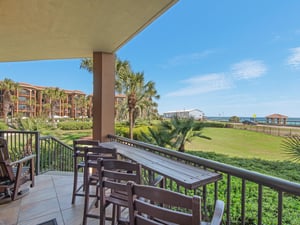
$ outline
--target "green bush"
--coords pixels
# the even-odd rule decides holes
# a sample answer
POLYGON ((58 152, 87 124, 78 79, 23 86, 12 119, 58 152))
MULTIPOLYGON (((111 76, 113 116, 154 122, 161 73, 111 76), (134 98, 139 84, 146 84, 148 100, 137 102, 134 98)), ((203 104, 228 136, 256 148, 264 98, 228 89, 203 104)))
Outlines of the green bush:
POLYGON ((115 127, 115 134, 122 137, 127 137, 128 139, 129 135, 129 128, 128 126, 124 126, 121 124, 117 124, 115 127))
POLYGON ((240 122, 240 118, 237 116, 233 116, 229 118, 229 122, 235 123, 239 123, 240 122))
MULTIPOLYGON (((299 166, 300 164, 287 161, 272 161, 257 159, 237 158, 211 152, 193 151, 189 151, 188 153, 201 157, 250 170, 285 179, 295 182, 300 182, 299 166)), ((270 188, 264 187, 263 190, 263 219, 262 224, 277 224, 277 207, 278 193, 270 188)), ((247 180, 246 187, 247 196, 245 201, 246 205, 245 224, 249 225, 253 225, 257 224, 257 214, 258 185, 247 180)), ((241 179, 233 176, 231 178, 231 216, 231 225, 237 225, 241 224, 241 198, 242 194, 241 189, 241 179)), ((299 197, 290 196, 285 193, 283 205, 284 213, 283 220, 283 224, 289 224, 294 225, 299 224, 298 217, 299 219, 299 197)), ((218 182, 218 198, 224 200, 226 199, 227 193, 227 184, 226 186, 227 175, 223 173, 223 179, 218 182)), ((208 193, 213 193, 214 186, 209 186, 207 190, 208 193)), ((213 202, 209 202, 208 205, 213 205, 213 202)))
POLYGON ((66 121, 62 122, 59 122, 56 126, 62 130, 76 130, 91 129, 92 127, 92 122, 90 121, 66 121))
POLYGON ((201 126, 206 127, 222 128, 225 128, 227 125, 228 124, 224 122, 220 122, 214 121, 216 122, 208 121, 201 122, 203 121, 199 122, 197 122, 201 124, 201 126))
POLYGON ((147 134, 149 133, 148 127, 152 127, 148 125, 144 125, 146 126, 141 126, 134 129, 134 131, 133 135, 135 140, 141 140, 140 137, 141 137, 141 133, 143 132, 147 134))
POLYGON ((55 124, 54 124, 50 122, 45 118, 41 117, 34 117, 26 118, 18 117, 13 119, 10 125, 10 127, 17 130, 30 131, 35 131, 50 130, 55 129, 55 124))

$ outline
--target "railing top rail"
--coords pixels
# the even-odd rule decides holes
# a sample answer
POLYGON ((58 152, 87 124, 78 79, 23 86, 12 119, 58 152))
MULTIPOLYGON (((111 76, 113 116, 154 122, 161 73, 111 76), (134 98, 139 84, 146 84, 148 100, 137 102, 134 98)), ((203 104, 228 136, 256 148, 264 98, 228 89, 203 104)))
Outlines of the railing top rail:
POLYGON ((2 130, 2 132, 0 129, 0 133, 20 133, 24 134, 22 133, 29 134, 37 134, 40 132, 36 131, 30 131, 16 130, 4 130, 6 131, 2 130))
POLYGON ((128 144, 133 145, 136 147, 161 153, 200 165, 209 168, 222 172, 247 180, 275 189, 279 191, 290 193, 295 195, 300 196, 300 184, 279 178, 240 168, 211 160, 172 150, 165 148, 142 142, 114 135, 108 135, 108 138, 124 144, 128 144))
POLYGON ((40 136, 40 138, 38 139, 43 140, 52 139, 57 142, 61 145, 71 150, 73 150, 73 147, 68 145, 64 143, 58 139, 52 136, 40 136))

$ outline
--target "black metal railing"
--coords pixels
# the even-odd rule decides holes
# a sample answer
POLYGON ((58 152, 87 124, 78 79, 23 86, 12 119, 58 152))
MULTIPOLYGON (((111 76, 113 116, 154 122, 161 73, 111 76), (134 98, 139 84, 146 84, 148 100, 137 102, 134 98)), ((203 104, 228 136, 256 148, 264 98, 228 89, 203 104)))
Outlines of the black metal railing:
POLYGON ((0 136, 5 138, 7 141, 11 159, 13 162, 26 154, 32 153, 36 155, 35 165, 35 169, 36 175, 50 171, 69 172, 73 172, 73 148, 65 144, 59 140, 51 136, 40 136, 40 133, 36 131, 0 131, 0 136))
MULTIPOLYGON (((300 184, 291 182, 286 180, 243 169, 218 162, 210 160, 141 142, 128 139, 113 135, 108 135, 109 139, 120 143, 156 153, 165 157, 191 165, 220 173, 224 176, 222 180, 193 190, 188 190, 179 185, 176 181, 166 178, 166 187, 172 190, 182 192, 186 194, 195 194, 201 196, 203 202, 201 202, 204 219, 210 218, 216 199, 221 199, 225 201, 226 205, 224 217, 225 224, 229 225, 276 224, 280 225, 284 224, 295 225, 299 224, 300 212, 300 184)), ((72 147, 65 144, 51 136, 40 137, 39 132, 23 131, 0 131, 0 136, 6 138, 11 152, 14 152, 12 157, 16 157, 23 152, 30 151, 36 155, 36 175, 49 171, 62 171, 64 172, 73 171, 73 152, 72 147)), ((152 171, 145 171, 146 174, 155 176, 152 171)))
POLYGON ((73 148, 65 144, 56 138, 51 136, 42 136, 44 137, 40 137, 40 151, 39 156, 40 156, 39 160, 40 172, 43 173, 50 171, 71 172, 73 172, 73 148))
POLYGON ((195 166, 218 172, 223 174, 223 180, 210 184, 193 191, 184 189, 173 181, 167 178, 167 187, 175 191, 180 191, 189 194, 196 194, 202 196, 202 208, 204 216, 210 217, 209 213, 212 212, 213 206, 216 199, 221 199, 225 201, 226 205, 225 213, 224 217, 227 225, 234 224, 240 224, 245 225, 256 224, 260 225, 265 224, 298 224, 300 216, 300 184, 291 182, 286 180, 239 168, 225 164, 172 150, 113 135, 108 135, 109 139, 126 145, 145 150, 176 160, 195 166))

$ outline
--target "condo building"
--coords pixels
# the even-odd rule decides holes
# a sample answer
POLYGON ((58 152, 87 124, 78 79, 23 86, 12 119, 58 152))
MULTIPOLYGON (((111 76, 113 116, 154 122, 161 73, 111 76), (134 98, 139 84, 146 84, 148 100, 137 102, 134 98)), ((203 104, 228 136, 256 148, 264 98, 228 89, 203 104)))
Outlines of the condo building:
MULTIPOLYGON (((46 116, 46 117, 50 115, 50 108, 45 106, 52 100, 44 94, 44 90, 49 87, 36 86, 29 84, 20 82, 15 90, 10 91, 12 101, 10 105, 8 114, 11 116, 34 117, 42 116, 46 116)), ((65 97, 56 104, 53 113, 55 117, 66 118, 73 118, 92 117, 92 95, 87 95, 81 91, 75 90, 65 90, 59 89, 65 93, 65 97), (86 97, 88 101, 84 108, 78 105, 76 99, 82 96, 86 97)), ((4 118, 4 90, 0 90, 0 118, 4 118)))

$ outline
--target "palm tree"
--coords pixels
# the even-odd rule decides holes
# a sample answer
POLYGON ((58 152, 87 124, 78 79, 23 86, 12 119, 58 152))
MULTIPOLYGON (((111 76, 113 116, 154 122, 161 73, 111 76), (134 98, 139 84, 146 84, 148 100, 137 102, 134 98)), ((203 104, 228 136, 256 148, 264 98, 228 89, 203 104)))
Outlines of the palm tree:
POLYGON ((171 135, 170 136, 172 139, 172 147, 176 149, 181 152, 185 152, 185 146, 186 142, 190 142, 191 141, 193 137, 198 137, 208 139, 210 139, 210 137, 204 136, 201 131, 202 127, 196 125, 194 118, 180 118, 175 116, 169 121, 162 122, 162 127, 165 129, 169 130, 169 131, 171 135))
POLYGON ((171 141, 172 139, 171 133, 167 130, 163 129, 161 129, 161 127, 154 128, 148 127, 148 129, 149 133, 144 133, 146 132, 141 131, 141 135, 140 137, 141 141, 152 144, 157 145, 161 147, 170 148, 172 145, 171 141))
POLYGON ((57 107, 62 105, 62 101, 66 99, 66 93, 62 90, 57 87, 55 88, 45 88, 47 89, 43 90, 44 98, 47 99, 48 99, 46 103, 44 105, 45 108, 49 109, 49 115, 52 120, 53 123, 54 121, 55 110, 57 107))
POLYGON ((130 62, 126 60, 122 61, 121 60, 117 58, 116 60, 115 67, 115 72, 116 70, 115 77, 115 90, 118 94, 122 94, 124 92, 123 89, 123 80, 132 72, 131 67, 129 63, 130 62))
POLYGON ((142 73, 135 73, 131 72, 122 78, 122 89, 127 97, 128 114, 129 120, 129 136, 132 140, 133 138, 133 134, 134 122, 138 115, 137 114, 138 107, 146 101, 148 100, 152 100, 152 98, 159 99, 160 97, 157 93, 156 89, 155 88, 155 83, 151 81, 145 83, 144 78, 144 74, 142 73))
POLYGON ((300 161, 300 136, 298 135, 294 135, 296 136, 290 136, 285 138, 282 142, 282 147, 286 153, 290 156, 292 160, 296 161, 300 161))
POLYGON ((6 78, 1 82, 0 83, 0 90, 2 91, 3 101, 3 112, 5 123, 7 123, 7 116, 10 110, 13 106, 15 99, 13 99, 13 93, 18 87, 18 83, 17 83, 10 79, 6 78))
POLYGON ((83 118, 87 115, 86 114, 87 107, 90 101, 88 96, 80 95, 82 96, 77 96, 75 97, 75 101, 76 107, 74 108, 79 108, 80 112, 80 114, 83 121, 85 119, 83 118))
MULTIPOLYGON (((155 88, 155 83, 151 81, 145 83, 144 78, 144 73, 134 73, 131 69, 130 65, 128 61, 122 61, 117 58, 115 66, 116 70, 115 78, 115 89, 116 93, 121 94, 125 94, 127 99, 127 103, 129 124, 129 135, 132 140, 133 138, 133 130, 136 118, 143 114, 143 110, 146 109, 146 105, 158 106, 154 103, 153 99, 158 99, 161 97, 157 94, 157 90, 155 88)), ((82 59, 80 67, 86 69, 90 72, 92 71, 92 59, 82 59)))
POLYGON ((91 73, 93 70, 93 62, 91 58, 85 58, 81 60, 80 68, 82 69, 86 69, 87 71, 91 73))

